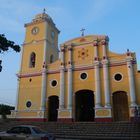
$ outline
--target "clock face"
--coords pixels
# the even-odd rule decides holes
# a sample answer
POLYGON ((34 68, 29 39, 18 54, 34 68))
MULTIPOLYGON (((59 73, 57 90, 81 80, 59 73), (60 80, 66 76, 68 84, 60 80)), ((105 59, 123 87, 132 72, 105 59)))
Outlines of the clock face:
POLYGON ((31 33, 35 35, 39 32, 39 28, 38 27, 34 27, 31 32, 33 32, 31 33))

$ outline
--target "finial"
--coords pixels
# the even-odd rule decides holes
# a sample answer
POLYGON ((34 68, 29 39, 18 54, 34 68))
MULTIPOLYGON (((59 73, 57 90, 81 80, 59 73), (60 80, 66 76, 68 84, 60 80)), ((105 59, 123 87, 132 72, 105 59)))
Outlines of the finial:
POLYGON ((81 36, 84 36, 84 33, 85 29, 83 28, 79 31, 81 31, 81 36))
POLYGON ((44 7, 43 12, 44 15, 46 13, 46 9, 44 7))

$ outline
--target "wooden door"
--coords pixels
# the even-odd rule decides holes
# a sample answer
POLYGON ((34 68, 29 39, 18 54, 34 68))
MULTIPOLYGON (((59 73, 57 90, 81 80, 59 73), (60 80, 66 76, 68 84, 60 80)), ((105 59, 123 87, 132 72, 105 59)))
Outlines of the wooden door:
POLYGON ((115 92, 113 95, 113 113, 114 121, 129 121, 129 116, 128 101, 127 94, 124 92, 115 92))
POLYGON ((57 121, 58 113, 59 101, 58 96, 52 95, 54 96, 50 96, 48 99, 48 121, 57 121))
POLYGON ((94 96, 93 91, 89 90, 79 90, 81 91, 77 91, 75 95, 75 120, 78 121, 94 121, 95 114, 94 111, 95 113, 94 108, 94 96))

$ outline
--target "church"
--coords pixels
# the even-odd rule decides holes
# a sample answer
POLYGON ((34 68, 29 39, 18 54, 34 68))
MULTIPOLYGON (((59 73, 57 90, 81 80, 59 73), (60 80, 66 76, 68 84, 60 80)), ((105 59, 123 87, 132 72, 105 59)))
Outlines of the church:
POLYGON ((131 121, 134 116, 134 108, 136 107, 140 110, 140 71, 137 70, 136 54, 128 50, 121 54, 109 51, 109 37, 105 35, 86 35, 82 34, 82 36, 68 40, 58 46, 58 36, 60 32, 51 18, 47 13, 43 12, 43 13, 36 15, 33 20, 25 25, 26 32, 24 41, 22 45, 22 52, 20 69, 17 75, 18 79, 17 96, 16 106, 11 115, 18 120, 41 121, 71 122, 90 121, 101 122, 124 121, 131 121))

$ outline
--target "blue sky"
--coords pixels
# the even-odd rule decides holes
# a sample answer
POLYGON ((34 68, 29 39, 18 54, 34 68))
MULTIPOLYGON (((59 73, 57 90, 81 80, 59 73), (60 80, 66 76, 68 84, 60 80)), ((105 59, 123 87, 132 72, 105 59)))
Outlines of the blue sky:
MULTIPOLYGON (((139 50, 140 44, 140 0, 0 0, 0 34, 5 34, 7 38, 21 45, 23 43, 25 34, 24 24, 29 22, 33 19, 35 15, 42 12, 45 7, 47 12, 51 16, 56 25, 61 32, 59 38, 59 44, 67 40, 77 37, 81 35, 80 30, 81 28, 85 28, 85 35, 94 34, 101 34, 108 35, 110 39, 109 45, 111 51, 119 53, 125 53, 128 48, 131 52, 136 52, 138 65, 140 70, 140 54, 139 56, 140 48, 139 50)), ((15 53, 10 50, 8 53, 0 54, 0 59, 4 60, 3 61, 3 70, 0 74, 0 103, 14 105, 16 101, 17 82, 16 73, 18 72, 20 63, 20 58, 21 54, 15 53)))

